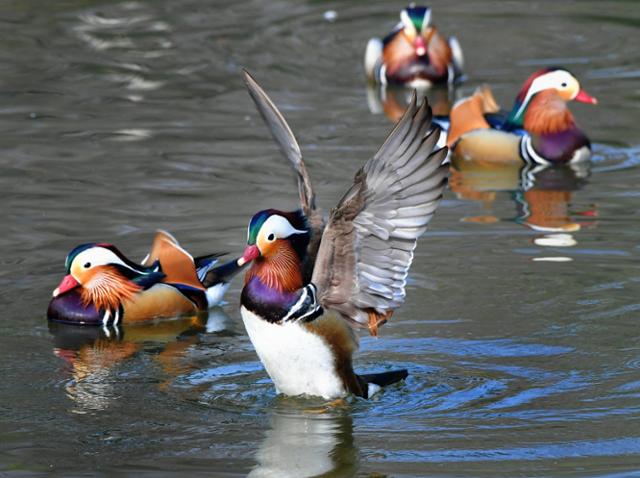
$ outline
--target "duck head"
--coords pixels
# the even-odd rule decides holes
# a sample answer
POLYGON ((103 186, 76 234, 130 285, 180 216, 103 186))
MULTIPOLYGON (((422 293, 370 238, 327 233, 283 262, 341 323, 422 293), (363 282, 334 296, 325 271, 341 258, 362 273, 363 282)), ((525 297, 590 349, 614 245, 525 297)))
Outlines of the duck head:
POLYGON ((252 265, 246 275, 245 283, 249 282, 252 278, 257 277, 269 288, 285 291, 293 291, 303 286, 301 265, 305 256, 310 237, 310 231, 305 218, 301 211, 286 212, 270 209, 259 212, 253 216, 248 227, 247 240, 247 246, 242 256, 237 262, 240 267, 252 261, 252 265))
POLYGON ((73 249, 66 258, 66 274, 59 285, 53 292, 54 301, 69 293, 79 296, 84 307, 94 309, 107 311, 111 313, 118 311, 123 301, 132 299, 133 295, 143 288, 132 280, 152 271, 141 270, 140 266, 128 260, 113 245, 101 243, 87 243, 73 249))
POLYGON ((509 116, 508 123, 512 128, 523 128, 534 133, 538 129, 550 128, 557 131, 573 125, 573 117, 566 107, 566 103, 573 100, 590 104, 597 104, 597 100, 584 91, 573 74, 563 68, 546 68, 535 73, 526 80, 516 99, 514 106, 509 116), (535 114, 537 108, 542 114, 535 114), (543 114, 546 109, 548 114, 543 114))
POLYGON ((400 15, 401 21, 401 33, 409 43, 413 45, 415 53, 418 57, 426 57, 427 53, 427 46, 435 28, 431 26, 431 9, 428 7, 417 7, 412 5, 402 10, 400 15))

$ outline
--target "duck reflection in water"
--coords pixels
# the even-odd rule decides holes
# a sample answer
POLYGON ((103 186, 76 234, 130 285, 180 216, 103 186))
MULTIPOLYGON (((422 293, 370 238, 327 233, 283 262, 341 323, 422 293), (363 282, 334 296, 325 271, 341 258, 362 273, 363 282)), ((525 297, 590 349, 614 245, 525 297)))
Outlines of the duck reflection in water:
MULTIPOLYGON (((393 87, 389 87, 385 85, 377 85, 367 84, 367 102, 369 109, 372 114, 379 114, 384 113, 389 120, 394 123, 400 119, 406 110, 414 90, 397 86, 393 87)), ((456 92, 455 85, 440 85, 430 88, 420 88, 416 89, 419 98, 427 95, 434 117, 439 118, 444 118, 448 117, 453 103, 456 99, 456 92)), ((443 141, 446 139, 443 134, 443 141)))
MULTIPOLYGON (((315 410, 304 410, 295 406, 291 407, 289 403, 286 411, 279 407, 273 411, 270 420, 270 427, 255 457, 258 464, 247 476, 254 478, 263 477, 276 477, 280 478, 321 476, 353 476, 357 469, 357 461, 358 453, 354 443, 352 419, 348 411, 343 409, 315 410)), ((296 398, 280 398, 281 402, 295 402, 296 398)), ((310 405, 307 400, 301 407, 310 405)))
MULTIPOLYGON (((555 166, 546 166, 512 163, 499 163, 487 161, 465 160, 453 155, 450 182, 451 189, 459 198, 480 201, 489 213, 499 192, 510 192, 515 203, 517 214, 514 221, 537 231, 571 233, 579 230, 583 227, 596 225, 592 218, 598 215, 595 206, 579 211, 571 211, 571 204, 573 193, 585 186, 590 172, 589 163, 555 166)), ((467 217, 463 221, 481 223, 494 223, 500 221, 494 214, 489 214, 467 217)))
POLYGON ((229 330, 232 321, 222 309, 217 308, 205 313, 144 325, 120 325, 105 327, 83 327, 53 322, 49 322, 49 329, 54 341, 54 354, 65 361, 69 366, 70 378, 65 387, 68 395, 75 403, 76 407, 74 411, 80 413, 106 410, 119 396, 115 389, 118 381, 115 377, 120 366, 150 345, 154 346, 152 350, 154 360, 159 364, 166 377, 159 385, 161 389, 168 386, 177 376, 190 371, 193 367, 186 358, 187 351, 199 341, 199 334, 206 332, 215 333, 229 330))

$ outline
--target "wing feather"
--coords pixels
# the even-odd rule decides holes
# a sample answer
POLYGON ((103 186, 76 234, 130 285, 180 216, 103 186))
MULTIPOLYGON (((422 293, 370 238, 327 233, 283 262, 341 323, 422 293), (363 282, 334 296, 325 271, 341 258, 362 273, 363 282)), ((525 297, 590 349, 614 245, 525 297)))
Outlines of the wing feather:
POLYGON ((325 308, 337 310, 354 325, 369 326, 372 333, 404 301, 406 280, 418 237, 423 234, 439 203, 447 180, 448 168, 442 164, 447 154, 446 148, 434 151, 440 134, 438 128, 431 129, 432 113, 426 99, 418 108, 415 92, 408 108, 378 151, 355 176, 354 183, 331 213, 323 234, 312 278, 313 283, 317 286, 319 300, 325 308))
POLYGON ((317 253, 325 223, 322 212, 316 207, 314 190, 302 156, 300 147, 292 131, 284 117, 266 93, 247 71, 243 69, 243 76, 250 95, 284 156, 288 159, 296 174, 300 199, 301 208, 308 221, 311 231, 311 236, 307 254, 307 259, 304 266, 305 270, 304 276, 309 281, 317 253))

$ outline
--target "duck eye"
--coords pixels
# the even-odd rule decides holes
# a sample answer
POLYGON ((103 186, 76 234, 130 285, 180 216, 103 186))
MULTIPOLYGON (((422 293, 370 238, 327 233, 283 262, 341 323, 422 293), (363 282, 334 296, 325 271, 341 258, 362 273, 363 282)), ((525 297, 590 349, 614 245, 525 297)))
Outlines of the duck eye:
POLYGON ((275 235, 272 233, 271 233, 267 236, 267 240, 270 242, 274 241, 275 239, 275 235))
POLYGON ((561 83, 561 85, 563 88, 567 87, 567 83, 566 82, 562 82, 564 83, 561 83))
POLYGON ((86 269, 90 268, 91 267, 91 263, 90 262, 86 262, 83 267, 86 269))

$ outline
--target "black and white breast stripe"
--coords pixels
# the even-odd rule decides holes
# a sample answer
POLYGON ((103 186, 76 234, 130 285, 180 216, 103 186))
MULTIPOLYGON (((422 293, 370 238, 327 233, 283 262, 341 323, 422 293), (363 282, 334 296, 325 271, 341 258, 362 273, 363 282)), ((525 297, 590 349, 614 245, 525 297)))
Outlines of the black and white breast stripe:
POLYGON ((282 317, 281 322, 297 322, 299 321, 308 322, 322 315, 323 309, 321 305, 317 302, 316 293, 316 287, 314 284, 310 283, 302 289, 302 292, 298 300, 288 311, 284 317, 282 317))
POLYGON ((525 161, 545 165, 552 164, 537 153, 534 148, 532 144, 532 139, 530 135, 525 135, 520 142, 520 153, 525 161))
POLYGON ((250 287, 244 286, 241 298, 241 305, 264 320, 271 323, 278 324, 283 324, 287 322, 297 322, 299 321, 308 322, 322 315, 323 311, 322 307, 317 300, 316 293, 316 288, 314 284, 309 284, 297 291, 295 302, 290 306, 287 304, 282 304, 278 301, 273 302, 265 301, 264 297, 258 294, 251 294, 250 287))
POLYGON ((386 69, 386 65, 384 65, 379 59, 379 63, 376 65, 375 69, 375 73, 378 78, 380 84, 383 85, 387 85, 386 69))

